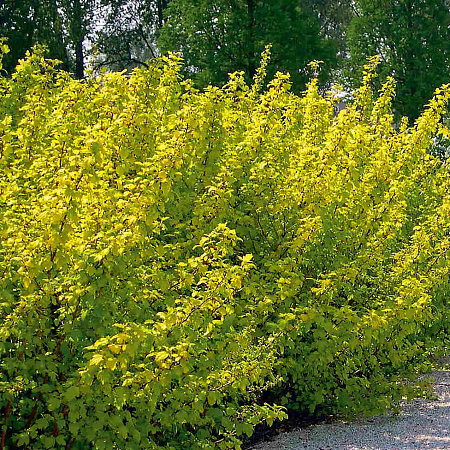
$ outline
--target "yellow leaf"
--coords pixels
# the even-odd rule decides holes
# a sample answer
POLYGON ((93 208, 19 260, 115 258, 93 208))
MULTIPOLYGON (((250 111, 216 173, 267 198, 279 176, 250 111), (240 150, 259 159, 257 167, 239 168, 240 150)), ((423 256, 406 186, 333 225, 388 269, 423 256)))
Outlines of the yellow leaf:
POLYGON ((117 361, 113 358, 108 358, 105 363, 105 368, 112 370, 114 370, 117 364, 117 361))
POLYGON ((95 354, 91 359, 89 363, 89 365, 99 365, 103 360, 104 359, 102 355, 98 354, 95 354))
POLYGON ((121 353, 120 352, 122 348, 120 345, 114 344, 109 344, 108 347, 111 352, 115 354, 121 353))
POLYGON ((253 257, 253 255, 251 254, 247 254, 242 258, 242 262, 244 263, 247 263, 251 261, 253 257))

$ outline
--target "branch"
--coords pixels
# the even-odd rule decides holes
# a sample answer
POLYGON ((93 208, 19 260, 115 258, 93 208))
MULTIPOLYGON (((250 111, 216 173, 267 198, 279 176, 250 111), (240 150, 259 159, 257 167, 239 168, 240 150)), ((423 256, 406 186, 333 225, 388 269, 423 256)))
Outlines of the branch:
POLYGON ((109 60, 99 63, 97 63, 97 68, 107 66, 111 64, 115 64, 123 62, 133 62, 141 65, 148 69, 150 66, 146 63, 142 61, 135 58, 119 58, 115 60, 109 60))
MULTIPOLYGON (((28 419, 24 429, 28 429, 33 421, 37 410, 38 404, 41 401, 42 397, 42 391, 39 391, 39 393, 34 405, 33 409, 28 419)), ((44 383, 45 385, 48 381, 48 373, 46 373, 44 379, 44 383)))
POLYGON ((156 56, 148 40, 145 36, 144 32, 143 31, 142 25, 141 24, 138 28, 139 34, 140 34, 142 39, 145 43, 149 49, 152 55, 152 58, 156 58, 156 56))
POLYGON ((4 450, 5 441, 6 437, 7 427, 10 415, 10 412, 12 403, 12 399, 10 399, 6 407, 5 416, 4 427, 0 444, 0 450, 4 450))

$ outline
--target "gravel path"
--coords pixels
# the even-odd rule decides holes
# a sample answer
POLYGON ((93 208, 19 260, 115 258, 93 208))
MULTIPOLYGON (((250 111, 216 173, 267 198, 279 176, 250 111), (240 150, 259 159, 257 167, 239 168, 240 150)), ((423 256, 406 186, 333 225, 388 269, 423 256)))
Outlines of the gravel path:
POLYGON ((341 422, 315 425, 305 428, 280 434, 270 442, 263 442, 251 447, 251 450, 382 450, 430 449, 450 450, 450 370, 437 370, 427 375, 434 378, 434 390, 438 400, 416 400, 403 404, 401 414, 396 417, 386 416, 377 416, 353 423, 341 422))

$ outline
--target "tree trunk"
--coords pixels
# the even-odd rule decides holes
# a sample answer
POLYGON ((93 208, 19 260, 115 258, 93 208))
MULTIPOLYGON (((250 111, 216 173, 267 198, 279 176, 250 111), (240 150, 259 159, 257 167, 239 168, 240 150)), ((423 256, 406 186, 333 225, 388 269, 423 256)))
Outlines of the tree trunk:
POLYGON ((250 78, 254 77, 256 71, 255 60, 255 27, 254 4, 254 0, 247 0, 248 25, 248 34, 249 38, 248 47, 248 71, 250 78))
POLYGON ((409 94, 414 97, 416 90, 416 83, 411 81, 415 79, 416 67, 416 60, 418 56, 416 53, 417 47, 414 25, 413 16, 413 8, 411 0, 407 0, 405 3, 407 18, 407 45, 405 63, 407 74, 406 74, 410 81, 408 88, 409 94))
POLYGON ((75 60, 75 74, 76 78, 81 79, 85 78, 84 77, 84 58, 83 45, 83 41, 84 40, 80 39, 75 44, 75 53, 76 51, 75 60))
POLYGON ((73 0, 73 12, 71 20, 72 22, 71 30, 72 28, 72 34, 71 38, 75 48, 75 76, 79 79, 84 79, 84 60, 83 43, 85 35, 83 20, 83 13, 82 6, 80 0, 73 0))
POLYGON ((164 23, 164 10, 167 8, 168 4, 168 0, 157 0, 157 10, 158 24, 158 28, 161 29, 164 23))

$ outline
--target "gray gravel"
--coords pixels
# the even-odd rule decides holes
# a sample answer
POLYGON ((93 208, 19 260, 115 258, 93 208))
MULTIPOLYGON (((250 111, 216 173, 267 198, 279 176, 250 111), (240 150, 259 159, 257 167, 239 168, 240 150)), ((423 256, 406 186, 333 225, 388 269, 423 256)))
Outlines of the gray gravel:
POLYGON ((437 370, 428 375, 434 379, 434 391, 438 399, 434 400, 419 399, 403 404, 400 416, 377 416, 351 423, 345 422, 339 422, 328 424, 321 424, 280 434, 274 440, 257 444, 250 449, 255 450, 376 450, 431 449, 450 450, 450 370, 437 370))

